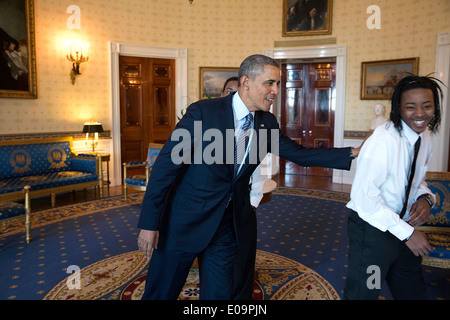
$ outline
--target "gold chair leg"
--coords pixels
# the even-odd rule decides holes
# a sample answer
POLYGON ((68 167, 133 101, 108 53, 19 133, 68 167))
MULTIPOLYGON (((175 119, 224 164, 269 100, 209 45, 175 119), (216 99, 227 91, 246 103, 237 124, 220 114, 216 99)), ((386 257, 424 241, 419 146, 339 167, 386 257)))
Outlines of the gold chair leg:
POLYGON ((99 195, 101 199, 103 196, 103 176, 102 165, 101 158, 99 157, 97 157, 97 164, 99 180, 99 195))
POLYGON ((51 204, 52 208, 55 207, 56 199, 56 193, 51 193, 51 204))
POLYGON ((26 214, 26 220, 25 224, 26 232, 26 243, 29 244, 31 239, 31 226, 30 215, 28 211, 26 214))
POLYGON ((126 176, 127 172, 126 163, 123 163, 123 181, 124 195, 124 199, 127 200, 127 188, 125 180, 126 180, 126 176))
POLYGON ((26 238, 26 242, 27 244, 30 243, 31 237, 31 220, 30 213, 31 215, 30 201, 29 194, 30 186, 26 186, 24 187, 25 197, 25 220, 26 238))

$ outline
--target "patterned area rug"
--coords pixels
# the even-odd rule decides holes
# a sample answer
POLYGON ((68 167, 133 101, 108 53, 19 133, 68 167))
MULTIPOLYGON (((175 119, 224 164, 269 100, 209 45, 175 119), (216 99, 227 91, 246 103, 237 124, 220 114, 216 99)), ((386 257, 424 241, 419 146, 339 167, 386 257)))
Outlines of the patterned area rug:
MULTIPOLYGON (((117 196, 79 203, 72 205, 45 210, 31 213, 31 220, 32 228, 35 229, 54 223, 61 222, 78 217, 103 211, 110 209, 115 209, 142 203, 143 194, 139 193, 133 193, 128 196, 126 201, 123 196, 117 196)), ((20 217, 17 219, 11 219, 0 225, 0 234, 2 238, 10 235, 19 234, 24 232, 24 217, 20 217)))
MULTIPOLYGON (((137 237, 139 231, 136 227, 139 216, 143 193, 132 193, 126 201, 122 196, 106 198, 32 213, 32 242, 26 245, 23 220, 11 220, 8 225, 0 225, 0 261, 3 269, 0 275, 0 300, 39 300, 43 299, 66 300, 84 299, 91 300, 132 300, 141 298, 148 263, 137 250, 137 237), (68 270, 75 266, 80 272, 79 278, 68 270), (75 286, 80 279, 80 287, 75 286)), ((269 202, 258 207, 258 237, 257 276, 254 288, 254 298, 260 300, 338 300, 342 292, 346 273, 347 235, 346 230, 347 212, 344 205, 348 200, 348 194, 297 188, 278 188, 269 202)), ((449 271, 427 267, 424 271, 432 299, 450 299, 449 284, 449 271)), ((198 269, 193 268, 179 299, 198 299, 198 269)))
MULTIPOLYGON (((144 290, 148 262, 139 251, 132 251, 99 261, 80 270, 79 277, 74 273, 56 285, 43 299, 48 300, 92 300, 101 299, 140 300, 144 290)), ((322 277, 314 271, 295 261, 272 253, 258 250, 256 262, 257 276, 254 288, 254 300, 338 300, 339 296, 332 286, 322 277)), ((179 297, 180 300, 199 300, 199 275, 198 268, 191 268, 187 281, 179 297)))

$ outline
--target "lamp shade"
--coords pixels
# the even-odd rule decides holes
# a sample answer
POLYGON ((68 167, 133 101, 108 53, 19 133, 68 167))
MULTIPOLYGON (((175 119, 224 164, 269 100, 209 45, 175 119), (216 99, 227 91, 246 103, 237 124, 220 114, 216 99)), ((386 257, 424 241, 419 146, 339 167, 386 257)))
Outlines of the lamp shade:
POLYGON ((99 133, 104 132, 103 128, 101 123, 95 122, 86 122, 84 124, 82 133, 99 133))

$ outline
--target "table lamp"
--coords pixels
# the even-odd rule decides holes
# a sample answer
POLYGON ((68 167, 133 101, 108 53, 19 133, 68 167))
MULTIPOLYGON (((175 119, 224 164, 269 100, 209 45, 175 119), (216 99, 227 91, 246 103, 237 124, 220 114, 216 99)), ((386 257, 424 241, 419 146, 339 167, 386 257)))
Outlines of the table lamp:
POLYGON ((98 142, 98 134, 104 131, 101 123, 100 123, 92 121, 88 122, 84 123, 83 129, 82 133, 86 133, 86 145, 88 145, 89 135, 93 133, 94 133, 94 138, 91 143, 92 147, 92 153, 95 153, 95 147, 97 146, 98 142))

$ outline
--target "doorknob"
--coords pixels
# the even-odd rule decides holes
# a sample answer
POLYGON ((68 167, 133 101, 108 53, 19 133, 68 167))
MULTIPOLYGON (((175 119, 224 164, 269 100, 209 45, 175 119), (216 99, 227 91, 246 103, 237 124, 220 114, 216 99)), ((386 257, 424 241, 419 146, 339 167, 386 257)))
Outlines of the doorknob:
POLYGON ((306 131, 304 130, 302 132, 304 137, 305 135, 306 137, 306 131))
POLYGON ((312 137, 312 131, 311 130, 308 132, 310 137, 311 135, 312 137))

